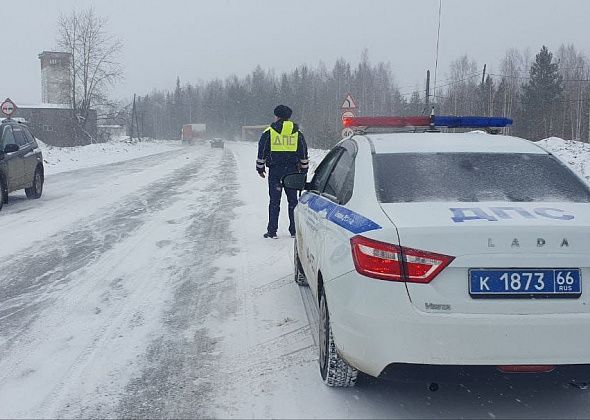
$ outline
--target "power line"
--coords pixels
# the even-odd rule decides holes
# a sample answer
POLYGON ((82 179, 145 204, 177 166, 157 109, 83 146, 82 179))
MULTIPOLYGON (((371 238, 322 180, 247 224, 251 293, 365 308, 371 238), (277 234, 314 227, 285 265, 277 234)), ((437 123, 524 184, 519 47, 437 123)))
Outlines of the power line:
MULTIPOLYGON (((559 99, 561 100, 555 100, 551 102, 553 103, 585 103, 589 101, 588 99, 559 99)), ((454 99, 452 97, 453 94, 451 92, 451 96, 448 96, 438 95, 438 98, 450 100, 450 99, 454 99)), ((515 97, 513 101, 517 103, 522 104, 524 103, 522 99, 516 98, 515 97)))
MULTIPOLYGON (((578 65, 580 66, 568 67, 563 67, 559 66, 559 70, 568 70, 583 69, 587 67, 586 65, 578 65)), ((530 70, 526 69, 522 70, 514 70, 514 72, 519 73, 529 73, 530 70)), ((559 64, 558 62, 557 64, 559 64)))
MULTIPOLYGON (((532 78, 529 76, 524 76, 508 75, 492 73, 488 73, 491 75, 489 76, 495 76, 505 78, 511 78, 515 79, 528 80, 532 78)), ((563 82, 590 82, 590 79, 562 79, 563 82)))
MULTIPOLYGON (((480 72, 476 72, 466 76, 465 78, 459 80, 455 80, 445 84, 438 86, 439 89, 445 87, 457 84, 466 81, 475 77, 479 77, 481 74, 480 72)), ((421 89, 417 88, 416 89, 404 93, 400 93, 400 96, 410 96, 421 91, 421 89)), ((449 79, 445 79, 445 81, 449 81, 453 79, 450 78, 449 79)), ((433 95, 433 102, 434 100, 435 99, 433 95)))
MULTIPOLYGON (((459 80, 453 81, 449 83, 439 86, 439 88, 445 87, 460 83, 468 80, 473 78, 477 76, 478 77, 482 74, 478 71, 479 72, 476 72, 466 76, 465 78, 459 80)), ((448 79, 446 80, 450 80, 452 79, 448 79)))

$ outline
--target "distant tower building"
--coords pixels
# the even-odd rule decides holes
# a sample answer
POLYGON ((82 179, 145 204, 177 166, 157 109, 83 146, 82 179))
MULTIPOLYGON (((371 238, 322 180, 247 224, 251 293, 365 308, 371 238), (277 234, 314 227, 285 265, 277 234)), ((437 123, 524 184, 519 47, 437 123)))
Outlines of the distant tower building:
POLYGON ((42 103, 53 104, 70 104, 71 74, 71 53, 43 51, 39 56, 41 63, 42 103))

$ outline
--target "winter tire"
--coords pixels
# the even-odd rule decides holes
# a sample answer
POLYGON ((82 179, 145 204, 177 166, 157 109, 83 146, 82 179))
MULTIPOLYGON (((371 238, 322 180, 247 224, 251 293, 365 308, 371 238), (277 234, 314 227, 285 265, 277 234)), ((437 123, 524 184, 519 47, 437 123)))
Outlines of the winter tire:
POLYGON ((43 190, 44 177, 42 169, 39 167, 37 167, 33 178, 33 183, 32 187, 25 189, 26 196, 30 199, 37 199, 41 197, 43 190))
POLYGON ((298 285, 303 286, 308 286, 308 283, 304 273, 302 267, 300 260, 298 256, 297 246, 297 242, 295 239, 294 244, 294 280, 298 285))
POLYGON ((356 369, 352 367, 337 353, 330 324, 329 316, 325 294, 322 289, 320 299, 319 346, 319 356, 320 372, 323 382, 330 387, 351 387, 355 385, 358 373, 356 369))

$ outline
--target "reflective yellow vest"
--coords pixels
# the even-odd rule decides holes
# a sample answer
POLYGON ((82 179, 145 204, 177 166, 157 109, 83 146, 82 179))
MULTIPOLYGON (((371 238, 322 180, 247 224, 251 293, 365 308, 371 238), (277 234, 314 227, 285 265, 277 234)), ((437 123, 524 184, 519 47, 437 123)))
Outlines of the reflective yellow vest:
POLYGON ((293 133, 294 127, 294 123, 291 121, 283 121, 282 129, 280 133, 275 130, 272 126, 267 128, 265 131, 270 130, 270 136, 271 152, 296 152, 298 147, 298 138, 299 132, 293 133))

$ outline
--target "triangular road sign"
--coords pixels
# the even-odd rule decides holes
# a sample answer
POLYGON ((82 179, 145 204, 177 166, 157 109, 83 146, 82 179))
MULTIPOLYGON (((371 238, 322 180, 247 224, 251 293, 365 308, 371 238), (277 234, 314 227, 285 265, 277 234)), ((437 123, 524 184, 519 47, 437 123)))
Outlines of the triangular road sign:
POLYGON ((355 109, 357 106, 355 102, 350 93, 348 94, 347 94, 346 98, 343 103, 341 107, 341 109, 355 109))

